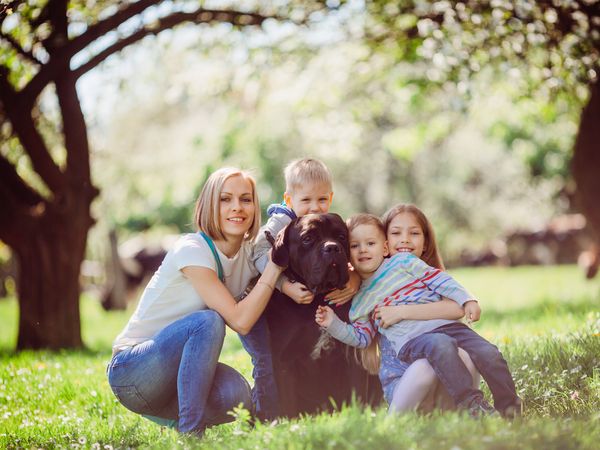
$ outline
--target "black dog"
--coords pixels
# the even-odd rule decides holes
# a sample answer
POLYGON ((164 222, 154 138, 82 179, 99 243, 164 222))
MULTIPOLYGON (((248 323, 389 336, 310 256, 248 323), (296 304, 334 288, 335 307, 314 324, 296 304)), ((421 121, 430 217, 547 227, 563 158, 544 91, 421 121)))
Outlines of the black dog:
MULTIPOLYGON (((354 393, 358 400, 374 405, 381 403, 382 391, 378 378, 368 374, 356 360, 352 349, 334 339, 317 360, 310 357, 320 337, 320 329, 314 320, 317 306, 325 304, 323 296, 334 289, 344 287, 348 281, 349 241, 347 228, 338 214, 311 214, 293 220, 277 237, 272 254, 272 259, 276 264, 287 267, 285 274, 291 281, 301 282, 316 295, 311 304, 299 304, 276 290, 265 312, 270 331, 274 370, 280 397, 282 414, 292 417, 304 413, 311 413, 332 408, 351 401, 354 393)), ((334 309, 341 319, 348 321, 349 303, 334 309)))

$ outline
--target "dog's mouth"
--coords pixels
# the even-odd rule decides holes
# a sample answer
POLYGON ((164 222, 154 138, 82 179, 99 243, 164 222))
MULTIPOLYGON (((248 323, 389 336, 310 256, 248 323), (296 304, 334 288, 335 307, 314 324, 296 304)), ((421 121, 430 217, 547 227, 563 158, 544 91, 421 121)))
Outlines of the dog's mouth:
POLYGON ((316 295, 326 293, 336 289, 343 289, 348 282, 349 278, 347 264, 348 263, 341 258, 337 258, 327 262, 323 261, 321 266, 322 270, 314 271, 304 280, 304 283, 311 292, 316 295))

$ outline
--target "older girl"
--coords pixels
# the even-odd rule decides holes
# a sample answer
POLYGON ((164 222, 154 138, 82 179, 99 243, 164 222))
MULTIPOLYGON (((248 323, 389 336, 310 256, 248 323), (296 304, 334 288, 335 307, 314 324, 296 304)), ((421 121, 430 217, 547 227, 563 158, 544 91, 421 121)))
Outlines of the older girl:
POLYGON ((224 168, 213 173, 206 182, 196 203, 195 220, 198 232, 182 235, 147 285, 136 310, 123 331, 114 342, 112 359, 107 368, 109 383, 115 395, 125 407, 159 423, 171 421, 180 432, 201 435, 206 427, 233 420, 226 412, 241 403, 251 410, 250 389, 243 376, 227 365, 218 362, 225 334, 225 323, 241 334, 247 333, 262 313, 272 293, 274 285, 282 269, 270 261, 252 291, 239 303, 235 297, 241 297, 249 282, 257 273, 250 260, 249 242, 255 237, 260 225, 260 212, 254 179, 245 172, 232 168, 224 168))

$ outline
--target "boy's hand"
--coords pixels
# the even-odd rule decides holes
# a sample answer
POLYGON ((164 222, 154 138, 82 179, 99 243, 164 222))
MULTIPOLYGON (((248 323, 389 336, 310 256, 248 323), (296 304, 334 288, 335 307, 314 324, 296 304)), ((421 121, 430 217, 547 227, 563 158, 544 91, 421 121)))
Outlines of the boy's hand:
POLYGON ((360 276, 353 270, 349 270, 349 281, 343 289, 339 289, 332 291, 326 295, 325 300, 337 307, 342 305, 346 303, 351 300, 358 290, 360 286, 361 282, 360 276))
POLYGON ((288 280, 285 280, 282 285, 281 292, 283 293, 299 304, 307 304, 311 303, 314 299, 314 295, 301 283, 297 282, 292 282, 288 280))
POLYGON ((469 300, 464 304, 465 318, 468 324, 475 322, 479 320, 481 315, 481 308, 476 300, 469 300))
POLYGON ((383 328, 387 328, 399 322, 403 319, 401 312, 403 308, 403 305, 399 305, 395 306, 378 306, 375 308, 374 317, 376 320, 380 320, 380 326, 383 328))
POLYGON ((318 306, 315 316, 315 320, 318 325, 327 329, 331 324, 334 318, 335 314, 331 308, 327 306, 318 306))

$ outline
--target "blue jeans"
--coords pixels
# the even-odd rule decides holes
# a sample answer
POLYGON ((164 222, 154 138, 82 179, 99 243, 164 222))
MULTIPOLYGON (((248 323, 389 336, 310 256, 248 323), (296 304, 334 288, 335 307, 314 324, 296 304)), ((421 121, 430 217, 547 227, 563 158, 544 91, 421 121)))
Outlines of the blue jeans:
POLYGON ((278 391, 274 375, 269 331, 266 319, 263 314, 255 324, 249 333, 245 335, 238 335, 244 348, 251 357, 253 365, 253 370, 252 374, 255 381, 254 387, 252 390, 252 399, 257 417, 261 420, 272 420, 280 415, 278 391))
POLYGON ((114 394, 125 407, 154 421, 166 425, 176 422, 179 432, 202 434, 206 427, 232 421, 233 417, 226 413, 240 404, 251 410, 250 387, 242 375, 230 367, 218 362, 225 334, 225 324, 220 314, 208 309, 195 312, 170 324, 149 340, 120 352, 113 357, 107 368, 108 380, 114 394))
POLYGON ((411 363, 421 358, 426 358, 456 404, 460 406, 468 405, 473 399, 482 398, 482 391, 472 388, 472 377, 464 364, 458 355, 458 347, 463 348, 468 354, 479 372, 487 383, 494 398, 494 407, 502 413, 507 407, 517 405, 520 401, 516 393, 515 385, 506 362, 498 348, 486 340, 464 324, 457 322, 443 326, 414 338, 404 345, 400 351, 400 358, 405 361, 411 363))

